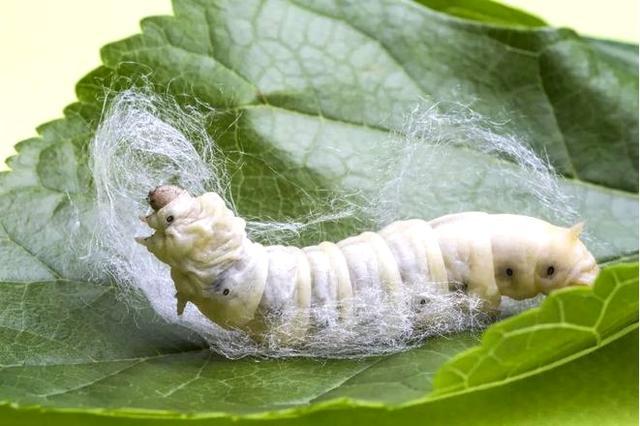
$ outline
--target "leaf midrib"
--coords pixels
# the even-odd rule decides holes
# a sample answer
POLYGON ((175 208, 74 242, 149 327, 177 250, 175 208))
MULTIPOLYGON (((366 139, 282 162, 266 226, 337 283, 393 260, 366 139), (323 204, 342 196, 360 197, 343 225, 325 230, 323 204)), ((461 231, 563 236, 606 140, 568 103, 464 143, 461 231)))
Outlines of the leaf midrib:
MULTIPOLYGON (((3 370, 15 368, 31 368, 64 367, 90 366, 95 365, 116 363, 123 362, 144 362, 152 360, 160 359, 171 356, 187 354, 193 353, 194 354, 206 351, 209 352, 209 348, 202 348, 200 349, 192 349, 183 351, 169 352, 153 355, 122 358, 106 359, 93 359, 76 362, 45 363, 11 364, 0 366, 0 371, 3 370)), ((0 326, 0 328, 9 328, 4 326, 0 326)))

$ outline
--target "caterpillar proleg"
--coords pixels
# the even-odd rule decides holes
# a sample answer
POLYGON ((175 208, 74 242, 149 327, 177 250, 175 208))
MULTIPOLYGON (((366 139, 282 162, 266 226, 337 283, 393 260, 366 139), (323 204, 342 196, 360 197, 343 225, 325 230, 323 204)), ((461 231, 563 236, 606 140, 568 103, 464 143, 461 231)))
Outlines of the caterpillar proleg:
MULTIPOLYGON (((462 291, 480 297, 485 312, 496 312, 502 295, 521 300, 571 285, 591 285, 599 271, 595 259, 580 240, 581 223, 569 228, 558 227, 539 219, 527 216, 473 212, 452 214, 429 221, 414 219, 393 222, 378 232, 366 232, 335 243, 327 242, 304 248, 277 245, 265 246, 250 240, 245 231, 245 221, 230 210, 220 196, 211 192, 195 197, 179 187, 162 185, 149 192, 149 202, 154 211, 143 219, 155 232, 148 238, 135 238, 160 260, 171 267, 171 275, 176 287, 177 311, 180 315, 187 303, 192 303, 207 317, 222 327, 243 330, 256 337, 269 326, 266 320, 281 312, 288 312, 288 335, 301 339, 311 327, 321 327, 324 322, 345 320, 350 314, 350 301, 371 290, 381 291, 392 303, 395 296, 407 291, 417 283, 428 283, 439 292, 462 291), (328 306, 326 310, 309 310, 313 306, 328 306)), ((416 305, 424 305, 426 300, 418 298, 416 305)))

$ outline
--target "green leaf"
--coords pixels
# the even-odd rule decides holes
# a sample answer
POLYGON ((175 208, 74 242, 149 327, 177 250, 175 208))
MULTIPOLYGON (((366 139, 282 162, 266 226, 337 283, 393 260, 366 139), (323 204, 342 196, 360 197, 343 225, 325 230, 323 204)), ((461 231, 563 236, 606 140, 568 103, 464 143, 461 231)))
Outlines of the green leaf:
POLYGON ((439 11, 461 18, 491 24, 518 27, 539 27, 547 25, 541 18, 528 13, 496 2, 483 0, 417 0, 417 2, 422 4, 431 9, 439 11))
POLYGON ((28 282, 4 282, 0 305, 0 340, 7 343, 0 348, 0 401, 10 401, 21 406, 37 405, 45 407, 101 408, 113 411, 124 408, 178 412, 247 414, 307 405, 314 402, 348 396, 376 401, 401 402, 425 395, 430 389, 430 377, 440 364, 454 354, 476 343, 474 336, 462 334, 454 338, 436 339, 427 347, 383 358, 323 361, 298 359, 284 361, 247 359, 229 360, 211 353, 201 339, 178 326, 165 323, 148 308, 133 314, 121 300, 116 300, 114 288, 83 282, 59 280, 28 282), (394 392, 386 394, 373 393, 376 377, 382 377, 385 386, 394 387, 394 392), (196 395, 216 395, 212 399, 196 395))
MULTIPOLYGON (((26 291, 18 284, 9 306, 19 305, 24 294, 40 291, 50 298, 51 305, 33 306, 31 312, 45 312, 45 321, 28 323, 24 314, 14 327, 5 324, 13 318, 0 316, 0 331, 21 331, 17 340, 26 344, 16 348, 30 355, 29 364, 5 365, 0 376, 1 392, 25 392, 21 402, 0 406, 0 417, 12 424, 28 424, 45 421, 53 425, 112 424, 129 425, 181 423, 188 417, 193 424, 230 424, 245 420, 277 424, 409 424, 428 418, 431 424, 463 424, 472 419, 478 424, 542 424, 552 421, 562 424, 637 424, 638 345, 637 316, 638 264, 611 267, 599 279, 595 289, 571 289, 551 295, 540 309, 493 326, 486 336, 506 328, 512 333, 539 333, 530 320, 538 320, 554 306, 563 306, 566 324, 583 324, 592 312, 580 301, 600 301, 596 331, 602 336, 596 344, 565 336, 564 356, 547 365, 552 350, 543 345, 527 347, 531 354, 523 359, 521 347, 500 356, 507 362, 525 361, 508 380, 494 380, 502 377, 503 366, 485 366, 476 370, 490 373, 481 384, 473 374, 473 386, 461 389, 448 373, 454 367, 491 346, 497 354, 501 349, 487 337, 481 346, 454 358, 439 371, 435 391, 427 395, 430 353, 447 346, 444 339, 411 352, 373 360, 324 362, 305 360, 273 361, 232 361, 219 359, 192 343, 188 347, 182 330, 168 330, 162 324, 144 317, 145 329, 138 329, 111 299, 112 291, 92 288, 86 283, 36 283, 26 291), (93 336, 94 348, 73 344, 84 332, 93 336), (402 404, 384 399, 389 390, 407 398, 402 404), (69 335, 52 330, 64 330, 64 323, 82 324, 69 335), (32 348, 50 348, 53 341, 60 350, 56 353, 36 353, 32 348), (57 314, 53 308, 64 298, 71 307, 57 314), (104 330, 124 327, 127 335, 104 330), (77 307, 82 305, 92 306, 91 312, 77 307), (100 356, 114 357, 105 363, 100 356), (43 338, 50 342, 37 346, 43 338), (571 357, 566 354, 581 347, 571 357), (122 353, 128 346, 132 354, 122 353)), ((437 355, 444 360, 451 355, 443 351, 437 355)), ((552 347, 561 340, 554 337, 552 347)))
POLYGON ((483 335, 481 345, 455 357, 440 368, 436 377, 433 395, 443 395, 480 388, 498 383, 518 380, 525 376, 549 369, 556 365, 581 356, 598 348, 638 327, 638 264, 629 264, 606 269, 599 275, 593 288, 570 288, 553 293, 541 306, 490 327, 483 335))
MULTIPOLYGON (((107 276, 91 276, 76 238, 89 237, 96 224, 90 213, 93 200, 91 178, 87 168, 87 145, 100 118, 105 92, 148 82, 159 92, 207 103, 218 111, 209 128, 234 168, 232 188, 240 213, 253 217, 286 218, 312 210, 326 201, 326 194, 357 191, 373 195, 381 159, 394 154, 385 140, 403 128, 403 114, 423 98, 459 101, 490 117, 509 112, 505 130, 518 135, 551 160, 562 176, 562 187, 575 195, 593 238, 607 243, 594 249, 600 260, 614 260, 637 254, 637 125, 638 107, 637 50, 621 44, 582 39, 569 30, 509 28, 456 19, 417 4, 402 1, 336 2, 281 0, 268 1, 181 0, 174 3, 175 17, 152 17, 142 22, 143 33, 103 48, 103 65, 77 84, 78 102, 65 109, 65 118, 39 127, 40 137, 17 144, 18 155, 8 162, 13 171, 0 175, 0 361, 0 401, 5 401, 7 419, 41 419, 43 409, 50 421, 109 424, 125 417, 203 417, 202 422, 227 421, 245 416, 280 421, 317 423, 352 418, 372 424, 424 418, 454 419, 462 406, 495 422, 496 413, 505 415, 505 397, 517 391, 515 406, 526 407, 527 397, 540 412, 562 420, 562 408, 545 406, 535 392, 537 388, 550 398, 563 395, 572 410, 582 409, 599 420, 607 410, 594 393, 575 392, 582 386, 608 390, 613 404, 629 408, 630 378, 619 370, 638 353, 629 348, 629 310, 619 306, 603 319, 600 344, 611 343, 591 353, 583 334, 554 333, 549 339, 557 344, 513 370, 519 379, 497 386, 505 371, 483 366, 471 377, 485 385, 447 396, 442 389, 455 384, 446 381, 429 397, 432 379, 441 364, 475 343, 475 335, 464 334, 432 340, 412 352, 362 360, 226 360, 208 353, 202 340, 178 326, 165 323, 147 307, 130 311, 107 276)), ((464 209, 546 214, 526 200, 516 206, 495 199, 506 183, 493 173, 496 159, 453 147, 452 162, 432 169, 434 184, 427 192, 422 181, 407 181, 408 197, 398 207, 401 216, 427 217, 464 209)), ((325 226, 324 236, 335 239, 363 230, 360 221, 325 226)), ((566 318, 588 321, 603 307, 594 302, 592 307, 567 305, 566 318)), ((596 290, 623 292, 623 286, 604 277, 596 290)), ((498 16, 480 3, 458 2, 460 6, 498 16)), ((585 290, 557 295, 589 298, 585 290)), ((629 420, 634 411, 612 410, 629 420)), ((417 149, 417 162, 430 153, 417 149)), ((524 25, 516 16, 509 22, 524 25)))

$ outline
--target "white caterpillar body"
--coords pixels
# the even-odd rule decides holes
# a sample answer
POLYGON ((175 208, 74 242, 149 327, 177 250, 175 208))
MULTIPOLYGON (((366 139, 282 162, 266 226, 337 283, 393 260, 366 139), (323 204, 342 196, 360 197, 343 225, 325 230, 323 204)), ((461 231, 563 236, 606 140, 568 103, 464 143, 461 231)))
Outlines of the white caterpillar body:
POLYGON ((439 292, 462 290, 482 298, 484 310, 491 312, 498 308, 501 295, 522 299, 570 285, 590 285, 599 271, 594 258, 579 239, 582 224, 566 229, 528 216, 473 212, 448 215, 428 222, 417 219, 394 222, 378 232, 366 232, 335 243, 325 242, 310 247, 266 246, 250 241, 246 234, 244 220, 234 215, 216 193, 207 193, 195 198, 177 187, 161 186, 150 193, 150 202, 155 211, 144 219, 156 232, 150 237, 137 239, 162 261, 170 265, 177 292, 179 315, 188 301, 195 304, 204 315, 223 327, 242 329, 254 335, 262 333, 268 325, 266 319, 287 311, 288 334, 303 337, 309 328, 327 321, 340 321, 351 315, 351 301, 361 295, 377 289, 390 300, 416 286, 427 283, 439 292), (325 310, 309 309, 325 306, 325 310))

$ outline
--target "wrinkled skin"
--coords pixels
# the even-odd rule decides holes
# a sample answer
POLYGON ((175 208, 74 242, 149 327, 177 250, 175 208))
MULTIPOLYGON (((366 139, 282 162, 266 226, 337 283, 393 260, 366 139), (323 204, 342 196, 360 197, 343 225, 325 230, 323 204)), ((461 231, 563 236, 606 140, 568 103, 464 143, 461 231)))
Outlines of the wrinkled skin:
MULTIPOLYGON (((599 271, 595 259, 580 240, 582 223, 566 229, 526 216, 473 212, 448 215, 428 222, 418 219, 394 222, 377 233, 369 232, 334 243, 326 242, 306 248, 275 246, 265 247, 248 239, 245 230, 245 222, 233 214, 217 194, 207 193, 195 198, 176 186, 161 186, 149 192, 149 203, 155 211, 142 219, 156 231, 151 237, 136 239, 159 259, 171 266, 171 274, 176 286, 179 315, 188 301, 194 303, 203 314, 223 327, 244 329, 255 334, 264 329, 263 315, 291 308, 300 312, 292 322, 302 336, 313 319, 305 314, 310 306, 329 303, 344 304, 349 297, 357 297, 357 289, 364 286, 383 288, 388 292, 396 292, 418 280, 437 283, 448 282, 483 299, 485 311, 493 312, 498 308, 502 294, 519 300, 569 286, 592 284, 599 271)), ((339 317, 350 314, 341 308, 339 317)))

